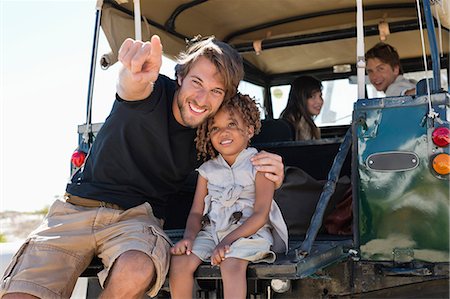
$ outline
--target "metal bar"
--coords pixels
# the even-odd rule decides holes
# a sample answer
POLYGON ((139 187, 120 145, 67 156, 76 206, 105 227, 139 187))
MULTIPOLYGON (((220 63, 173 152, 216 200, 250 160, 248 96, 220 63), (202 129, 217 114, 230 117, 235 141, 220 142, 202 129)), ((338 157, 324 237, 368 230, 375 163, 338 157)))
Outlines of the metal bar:
POLYGON ((135 34, 135 39, 140 41, 141 40, 142 40, 141 20, 140 1, 140 0, 133 0, 134 6, 134 16, 135 34))
POLYGON ((87 105, 86 120, 86 130, 83 136, 84 143, 89 143, 89 134, 91 129, 90 126, 92 122, 92 105, 94 86, 96 66, 99 38, 100 25, 101 15, 101 7, 97 7, 96 10, 95 28, 94 31, 93 45, 91 57, 90 71, 88 89, 87 105))
MULTIPOLYGON (((324 32, 286 37, 274 39, 262 40, 262 50, 283 47, 288 47, 306 44, 322 42, 333 40, 352 38, 356 37, 356 27, 340 30, 335 30, 324 32)), ((393 33, 413 30, 417 30, 419 27, 416 21, 404 21, 392 23, 390 25, 390 32, 393 33)), ((248 52, 254 52, 253 43, 251 42, 244 42, 233 46, 239 53, 248 52)), ((378 27, 377 25, 370 25, 364 27, 365 36, 374 36, 379 34, 378 27)))
POLYGON ((430 46, 431 57, 432 61, 433 75, 434 80, 432 82, 432 91, 436 92, 440 90, 440 61, 438 53, 439 53, 437 45, 436 35, 435 33, 434 22, 432 14, 429 0, 423 0, 424 13, 425 15, 427 32, 430 46))
POLYGON ((175 32, 176 31, 175 26, 175 21, 178 16, 183 12, 198 5, 202 4, 202 3, 208 1, 206 0, 194 0, 194 1, 187 3, 181 5, 176 8, 168 19, 165 23, 165 27, 171 32, 175 32))
POLYGON ((322 224, 323 216, 330 199, 334 192, 339 175, 343 164, 346 158, 349 149, 352 143, 352 130, 350 126, 345 136, 343 143, 340 145, 339 150, 333 162, 333 164, 329 172, 327 182, 324 187, 318 202, 305 238, 301 245, 297 257, 302 258, 306 256, 310 253, 313 243, 322 224))
POLYGON ((317 254, 309 256, 302 260, 297 263, 297 276, 301 279, 305 278, 314 274, 317 270, 322 269, 333 263, 340 261, 348 257, 348 253, 345 253, 342 246, 336 246, 329 249, 323 251, 317 254))
POLYGON ((357 70, 358 92, 358 99, 365 98, 365 69, 366 65, 365 61, 364 32, 363 13, 363 9, 362 0, 356 0, 357 6, 356 20, 357 28, 357 53, 356 62, 357 70))
MULTIPOLYGON (((266 23, 239 30, 228 35, 223 39, 225 42, 229 42, 233 39, 239 36, 250 33, 260 30, 288 23, 320 17, 324 16, 356 12, 356 8, 354 6, 350 7, 324 11, 295 16, 266 23)), ((401 9, 414 8, 415 6, 409 3, 402 3, 398 4, 393 4, 371 5, 365 7, 365 11, 378 10, 381 8, 390 9, 401 9)))

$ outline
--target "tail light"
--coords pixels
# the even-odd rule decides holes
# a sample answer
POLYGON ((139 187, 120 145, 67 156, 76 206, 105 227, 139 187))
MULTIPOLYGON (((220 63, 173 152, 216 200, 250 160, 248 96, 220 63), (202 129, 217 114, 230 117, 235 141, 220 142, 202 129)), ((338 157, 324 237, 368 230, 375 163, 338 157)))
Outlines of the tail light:
POLYGON ((437 155, 432 159, 432 166, 435 172, 441 175, 448 175, 450 172, 450 155, 445 153, 441 153, 437 155))
POLYGON ((84 164, 86 156, 86 153, 82 151, 78 150, 76 150, 72 155, 71 159, 71 163, 76 167, 78 168, 82 166, 84 164))
POLYGON ((450 143, 450 129, 446 127, 437 127, 432 133, 432 139, 434 143, 435 144, 440 147, 444 147, 449 145, 450 143))

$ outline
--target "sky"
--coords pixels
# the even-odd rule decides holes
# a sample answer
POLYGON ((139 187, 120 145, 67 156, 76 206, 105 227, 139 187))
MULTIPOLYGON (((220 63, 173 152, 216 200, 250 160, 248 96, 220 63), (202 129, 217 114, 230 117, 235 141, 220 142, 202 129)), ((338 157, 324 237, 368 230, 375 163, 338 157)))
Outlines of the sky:
MULTIPOLYGON (((0 0, 0 205, 0 212, 10 210, 29 212, 39 210, 49 205, 59 196, 63 195, 70 173, 70 158, 78 143, 77 126, 85 123, 91 51, 93 42, 95 17, 95 0, 24 1, 18 0, 0 0)), ((119 63, 105 71, 97 67, 94 92, 93 113, 93 122, 103 122, 112 107, 119 63)), ((110 50, 106 40, 101 33, 98 58, 110 50)), ((173 65, 165 61, 161 72, 173 76, 173 65)))

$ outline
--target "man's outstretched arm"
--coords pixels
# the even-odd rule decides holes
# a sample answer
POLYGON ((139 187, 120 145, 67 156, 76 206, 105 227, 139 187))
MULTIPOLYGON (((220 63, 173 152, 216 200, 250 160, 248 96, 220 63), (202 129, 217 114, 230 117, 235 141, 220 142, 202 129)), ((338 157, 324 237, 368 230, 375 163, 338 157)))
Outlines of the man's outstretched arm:
POLYGON ((162 45, 160 39, 157 35, 153 35, 150 42, 135 41, 135 40, 129 38, 125 40, 119 50, 118 58, 122 65, 119 75, 119 79, 117 85, 117 93, 122 99, 130 101, 141 100, 147 98, 153 90, 153 83, 157 80, 162 63, 162 45))

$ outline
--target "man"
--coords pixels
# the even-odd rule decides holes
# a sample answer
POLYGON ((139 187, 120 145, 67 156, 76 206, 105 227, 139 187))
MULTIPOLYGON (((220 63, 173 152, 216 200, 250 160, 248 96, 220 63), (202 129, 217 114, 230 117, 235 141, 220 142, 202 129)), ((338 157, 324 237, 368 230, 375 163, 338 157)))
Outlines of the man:
POLYGON ((407 79, 401 74, 403 74, 398 53, 394 47, 384 43, 377 43, 376 45, 366 52, 365 56, 366 62, 366 70, 370 81, 378 91, 383 91, 388 96, 413 95, 415 94, 415 82, 407 79))
MULTIPOLYGON (((154 297, 162 285, 168 272, 170 242, 162 228, 167 197, 174 192, 197 165, 194 141, 196 127, 217 111, 223 100, 234 95, 239 82, 243 77, 243 65, 240 55, 228 45, 210 38, 191 45, 186 52, 181 54, 176 69, 176 82, 159 74, 162 61, 162 46, 158 36, 153 36, 150 43, 126 39, 119 51, 119 59, 123 65, 119 75, 116 100, 110 114, 98 134, 84 166, 73 176, 67 187, 65 201, 57 201, 50 207, 47 217, 39 228, 31 234, 19 251, 6 271, 0 289, 0 297, 5 294, 4 298, 69 298, 78 277, 89 264, 94 255, 100 256, 105 268, 99 274, 99 279, 104 288, 101 298, 141 298, 145 292, 154 297)), ((265 175, 279 186, 283 178, 283 165, 279 156, 262 152, 253 162, 265 175)))

